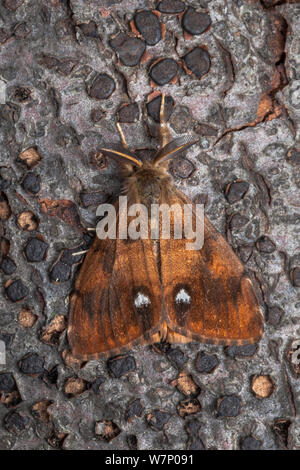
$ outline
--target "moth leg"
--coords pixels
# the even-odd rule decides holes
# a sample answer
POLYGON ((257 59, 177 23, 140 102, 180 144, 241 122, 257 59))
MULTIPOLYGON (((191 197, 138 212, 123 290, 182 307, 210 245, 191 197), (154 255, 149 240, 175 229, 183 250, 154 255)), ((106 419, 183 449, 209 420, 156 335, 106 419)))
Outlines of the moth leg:
POLYGON ((160 115, 159 136, 160 142, 160 146, 161 148, 168 144, 172 139, 172 137, 169 129, 166 123, 165 114, 165 95, 163 92, 161 95, 160 115))
MULTIPOLYGON (((121 126, 117 121, 116 126, 117 127, 122 143, 123 147, 129 151, 129 146, 127 142, 121 127, 121 126)), ((127 171, 129 175, 131 173, 133 169, 133 165, 128 162, 129 163, 124 163, 123 171, 124 169, 124 174, 125 176, 127 171)), ((142 165, 139 161, 132 157, 127 155, 128 160, 134 161, 139 167, 140 166, 142 165)))
POLYGON ((123 132, 121 127, 119 123, 116 123, 116 126, 118 130, 123 146, 127 149, 129 148, 128 144, 126 140, 123 132))

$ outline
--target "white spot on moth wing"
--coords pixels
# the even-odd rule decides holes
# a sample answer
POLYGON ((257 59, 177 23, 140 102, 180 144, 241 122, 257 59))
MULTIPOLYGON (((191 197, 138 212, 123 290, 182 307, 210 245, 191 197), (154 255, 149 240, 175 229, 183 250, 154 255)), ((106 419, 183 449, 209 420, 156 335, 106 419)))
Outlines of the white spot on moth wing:
POLYGON ((140 292, 138 292, 134 300, 134 304, 136 308, 140 308, 145 307, 151 304, 151 302, 148 296, 140 292))
POLYGON ((176 303, 180 303, 189 304, 191 303, 191 297, 184 288, 181 288, 177 294, 176 295, 175 299, 176 303))

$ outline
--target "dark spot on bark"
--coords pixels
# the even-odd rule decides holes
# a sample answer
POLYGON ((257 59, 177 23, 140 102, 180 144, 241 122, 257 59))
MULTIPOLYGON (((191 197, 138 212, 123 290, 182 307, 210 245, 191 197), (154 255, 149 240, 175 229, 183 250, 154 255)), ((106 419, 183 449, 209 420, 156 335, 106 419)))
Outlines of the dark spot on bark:
POLYGON ((64 392, 68 399, 69 398, 75 397, 80 395, 86 391, 88 387, 88 383, 86 381, 79 377, 69 377, 71 378, 67 379, 64 385, 64 392))
POLYGON ((286 355, 287 357, 288 363, 294 375, 298 378, 300 374, 300 341, 296 339, 289 344, 286 355))
POLYGON ((78 27, 85 36, 90 37, 98 37, 97 26, 97 25, 94 21, 90 21, 87 23, 78 24, 78 27))
POLYGON ((75 33, 74 23, 71 17, 66 17, 68 18, 63 18, 56 22, 55 26, 55 30, 59 40, 65 40, 74 37, 75 33))
POLYGON ((85 231, 81 223, 77 208, 74 202, 67 200, 61 200, 40 199, 37 201, 41 204, 42 212, 51 216, 56 217, 64 221, 64 222, 73 226, 81 233, 85 231))
POLYGON ((170 348, 169 346, 169 348, 166 352, 167 357, 174 366, 179 370, 181 370, 188 360, 188 359, 182 351, 178 348, 170 348))
POLYGON ((12 11, 14 11, 20 7, 24 2, 24 0, 3 0, 3 3, 6 8, 12 11))
POLYGON ((96 108, 91 111, 91 120, 95 123, 101 121, 101 120, 105 115, 105 111, 100 108, 96 108))
POLYGON ((190 290, 189 286, 188 286, 184 284, 177 284, 173 290, 173 301, 174 309, 176 314, 177 322, 178 326, 183 327, 185 326, 186 314, 190 309, 193 301, 192 298, 192 294, 190 290), (190 299, 188 301, 184 301, 184 299, 182 299, 176 300, 177 295, 179 294, 182 289, 190 299))
POLYGON ((29 353, 23 357, 19 362, 19 368, 22 373, 27 375, 31 375, 33 376, 41 374, 44 372, 44 359, 41 357, 36 353, 29 353))
POLYGON ((118 121, 121 123, 133 123, 139 120, 139 109, 137 103, 131 103, 123 106, 119 109, 118 114, 118 121))
POLYGON ((95 433, 98 437, 99 439, 104 440, 107 442, 109 442, 120 434, 121 431, 117 424, 112 421, 104 420, 102 421, 97 421, 96 424, 95 429, 95 433))
POLYGON ((0 194, 0 219, 5 220, 6 220, 10 217, 12 212, 9 204, 8 199, 5 193, 1 191, 0 194))
POLYGON ((144 52, 146 47, 144 41, 138 38, 128 36, 124 33, 120 33, 120 34, 111 40, 110 43, 111 47, 116 51, 119 57, 121 62, 126 66, 137 66, 144 52))
POLYGON ((241 401, 239 397, 235 395, 228 395, 218 400, 217 407, 217 413, 218 417, 235 417, 239 415, 241 406, 241 401))
POLYGON ((201 423, 196 419, 192 419, 187 423, 186 428, 189 438, 187 446, 188 451, 189 450, 205 450, 205 447, 201 438, 200 437, 201 423))
POLYGON ((138 448, 138 442, 137 437, 133 434, 129 434, 126 439, 127 441, 128 446, 130 450, 137 450, 138 448))
POLYGON ((11 258, 4 256, 2 259, 0 266, 0 268, 5 274, 9 275, 15 272, 15 271, 17 267, 13 260, 11 258))
POLYGON ((128 406, 125 415, 125 417, 127 421, 130 421, 136 417, 141 417, 143 413, 145 408, 144 407, 142 404, 140 399, 136 399, 132 401, 131 401, 128 406))
POLYGON ((98 377, 93 381, 91 385, 91 389, 94 393, 98 395, 100 392, 99 387, 100 387, 102 383, 104 383, 106 379, 105 378, 104 376, 99 376, 101 377, 98 377))
POLYGON ((0 376, 0 393, 8 393, 12 392, 17 389, 15 380, 12 374, 10 373, 1 373, 0 376))
MULTIPOLYGON (((115 249, 111 250, 107 250, 105 254, 104 255, 102 268, 106 273, 110 273, 112 272, 115 261, 116 251, 115 249)), ((112 239, 109 243, 113 243, 112 239)))
POLYGON ((170 170, 171 174, 175 177, 178 177, 184 179, 188 178, 193 173, 195 168, 193 164, 187 159, 181 156, 181 157, 176 158, 171 162, 170 166, 170 170))
POLYGON ((13 34, 9 31, 2 28, 0 28, 0 45, 4 44, 12 35, 13 34))
POLYGON ((96 99, 101 100, 109 98, 114 91, 115 89, 115 83, 112 77, 105 73, 99 73, 94 79, 90 87, 88 87, 88 92, 89 96, 96 99))
POLYGON ((14 407, 22 401, 14 378, 11 373, 0 373, 0 403, 4 404, 7 407, 14 407))
POLYGON ((150 76, 154 82, 161 86, 166 84, 170 82, 177 74, 179 68, 177 62, 173 59, 169 58, 165 58, 160 60, 153 65, 150 70, 150 76))
POLYGON ((175 109, 170 120, 170 124, 172 128, 178 134, 182 134, 189 133, 190 131, 193 127, 193 118, 191 112, 189 108, 185 106, 178 105, 175 109))
POLYGON ((67 436, 67 434, 59 432, 57 432, 54 430, 53 430, 50 435, 47 439, 48 444, 52 447, 55 448, 61 449, 64 441, 67 436))
POLYGON ((49 244, 41 240, 38 238, 33 238, 31 239, 30 239, 25 247, 25 255, 27 259, 27 261, 32 262, 39 262, 44 260, 46 256, 47 251, 49 244))
POLYGON ((68 76, 71 73, 78 63, 78 61, 71 59, 67 58, 65 59, 60 61, 57 67, 56 68, 57 72, 64 76, 68 76))
POLYGON ((276 245, 274 243, 269 237, 265 236, 261 236, 256 242, 256 247, 259 252, 267 254, 273 253, 276 249, 276 245))
POLYGON ((165 425, 169 420, 171 416, 171 414, 165 411, 159 410, 158 409, 146 415, 146 419, 149 426, 154 430, 159 431, 163 430, 163 429, 165 425))
POLYGON ((273 426, 273 430, 274 432, 279 445, 284 448, 287 448, 289 435, 289 428, 291 424, 291 423, 290 419, 286 418, 280 418, 275 420, 273 426))
POLYGON ((179 0, 162 0, 159 4, 157 8, 161 13, 172 14, 176 14, 181 13, 183 12, 185 8, 185 4, 183 1, 179 0))
POLYGON ((250 435, 245 437, 241 440, 240 447, 241 450, 259 450, 261 447, 261 441, 257 439, 250 435))
POLYGON ((17 302, 25 298, 28 294, 29 293, 28 289, 19 278, 18 280, 13 281, 10 285, 6 287, 5 292, 10 301, 17 302))
POLYGON ((40 176, 30 172, 25 177, 22 182, 22 186, 25 191, 32 194, 37 194, 40 190, 40 176))
POLYGON ((298 287, 300 287, 300 267, 294 267, 290 272, 290 278, 293 285, 293 286, 298 287))
POLYGON ((14 36, 18 39, 24 39, 30 34, 31 30, 30 26, 23 22, 24 23, 17 24, 14 29, 13 32, 14 32, 14 36))
POLYGON ((60 261, 55 264, 50 272, 50 281, 58 283, 65 282, 69 280, 71 276, 71 267, 60 261))
POLYGON ((11 411, 5 416, 4 421, 4 425, 7 430, 12 433, 17 434, 21 432, 28 426, 30 421, 29 417, 24 414, 20 411, 11 411))
POLYGON ((85 243, 83 246, 77 248, 71 249, 64 249, 62 253, 60 259, 61 262, 68 265, 68 266, 72 266, 72 265, 77 263, 82 259, 82 255, 78 255, 74 256, 74 254, 86 248, 86 247, 85 243))
POLYGON ((234 346, 230 346, 225 348, 225 354, 231 358, 231 359, 235 359, 237 357, 251 357, 257 352, 258 346, 257 344, 247 344, 249 345, 234 346))
POLYGON ((201 410, 201 405, 198 399, 196 398, 187 398, 187 399, 180 401, 177 407, 177 410, 180 417, 184 418, 187 416, 199 413, 201 410))
POLYGON ((108 199, 108 195, 105 192, 101 191, 96 191, 94 192, 81 192, 79 198, 80 196, 80 201, 83 207, 88 207, 97 205, 105 203, 108 199))
POLYGON ((238 250, 240 259, 241 259, 243 263, 247 263, 249 260, 253 252, 253 246, 251 245, 241 245, 238 250))
POLYGON ((240 180, 236 180, 231 183, 228 184, 225 189, 225 195, 229 203, 234 203, 243 199, 249 188, 249 183, 245 181, 240 180))
POLYGON ((133 307, 137 315, 140 319, 142 323, 143 327, 143 331, 146 331, 150 329, 152 325, 152 316, 153 318, 152 309, 152 303, 151 299, 152 299, 150 292, 148 288, 144 286, 139 286, 133 288, 132 295, 132 301, 133 307), (139 295, 145 296, 149 299, 149 303, 142 303, 139 307, 134 303, 139 295))
POLYGON ((31 100, 31 91, 29 88, 21 87, 16 87, 15 89, 14 87, 13 93, 11 97, 12 100, 17 102, 21 104, 24 103, 25 103, 31 100))
POLYGON ((274 326, 278 326, 279 325, 284 314, 284 312, 282 308, 278 306, 270 306, 272 307, 268 307, 266 316, 267 322, 274 326))
MULTIPOLYGON (((159 95, 150 101, 147 105, 147 109, 148 113, 152 118, 155 122, 159 123, 160 121, 160 117, 161 95, 159 95)), ((168 95, 165 98, 165 120, 168 121, 172 113, 174 106, 174 101, 172 97, 168 95)))
POLYGON ((98 314, 102 314, 103 304, 102 300, 103 296, 103 294, 100 303, 101 305, 97 307, 100 307, 98 311, 95 308, 95 298, 92 292, 85 292, 81 294, 77 294, 81 297, 82 307, 83 309, 92 320, 94 316, 98 314))
POLYGON ((0 174, 0 191, 4 190, 8 188, 10 186, 11 182, 10 180, 3 178, 0 174))

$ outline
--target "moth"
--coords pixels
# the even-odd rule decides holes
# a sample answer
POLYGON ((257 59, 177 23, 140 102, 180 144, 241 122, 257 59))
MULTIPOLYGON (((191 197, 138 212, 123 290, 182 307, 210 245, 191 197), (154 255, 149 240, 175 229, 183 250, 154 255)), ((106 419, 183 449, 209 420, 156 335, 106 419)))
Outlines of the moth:
MULTIPOLYGON (((70 299, 68 338, 73 355, 83 360, 96 359, 103 353, 116 354, 127 350, 135 345, 143 345, 166 341, 170 343, 183 343, 195 341, 225 345, 240 345, 257 342, 261 338, 263 330, 262 313, 253 286, 240 261, 223 237, 218 233, 206 217, 204 223, 204 244, 200 250, 186 250, 186 239, 175 239, 174 235, 167 239, 109 239, 101 240, 96 237, 86 255, 75 283, 75 288, 70 299)), ((161 94, 161 99, 159 132, 160 146, 152 161, 143 162, 129 149, 121 128, 117 124, 122 142, 122 149, 102 148, 102 153, 119 161, 124 175, 124 191, 130 203, 141 203, 148 207, 152 202, 184 205, 193 203, 175 187, 167 170, 170 160, 195 143, 180 137, 172 141, 165 119, 165 95, 161 94)), ((198 216, 193 209, 193 218, 198 216)), ((148 223, 152 223, 150 216, 148 223)))

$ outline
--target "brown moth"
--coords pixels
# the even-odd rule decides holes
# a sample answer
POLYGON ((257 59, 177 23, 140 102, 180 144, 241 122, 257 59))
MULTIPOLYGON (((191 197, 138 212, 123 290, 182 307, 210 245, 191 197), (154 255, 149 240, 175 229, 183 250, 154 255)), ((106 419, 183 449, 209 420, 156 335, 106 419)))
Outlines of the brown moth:
MULTIPOLYGON (((263 330, 262 314, 251 281, 245 272, 243 266, 228 244, 208 220, 204 217, 204 246, 198 250, 186 250, 186 239, 176 239, 173 234, 168 240, 161 237, 157 239, 100 239, 96 237, 84 260, 75 283, 75 289, 71 297, 68 337, 73 355, 84 360, 96 358, 103 353, 118 353, 138 344, 150 344, 164 340, 168 342, 183 343, 195 340, 225 345, 240 345, 256 342, 261 338, 263 330)), ((124 193, 128 198, 129 204, 140 203, 148 207, 153 203, 178 204, 182 207, 192 202, 176 188, 167 172, 167 163, 196 142, 180 138, 170 141, 170 135, 164 119, 164 94, 162 94, 160 116, 160 147, 152 162, 143 163, 129 149, 120 126, 119 130, 123 146, 121 150, 102 148, 103 153, 118 160, 122 165, 124 176, 124 193)), ((193 209, 193 219, 198 216, 193 209)), ((153 221, 150 217, 148 221, 149 227, 153 221)))

